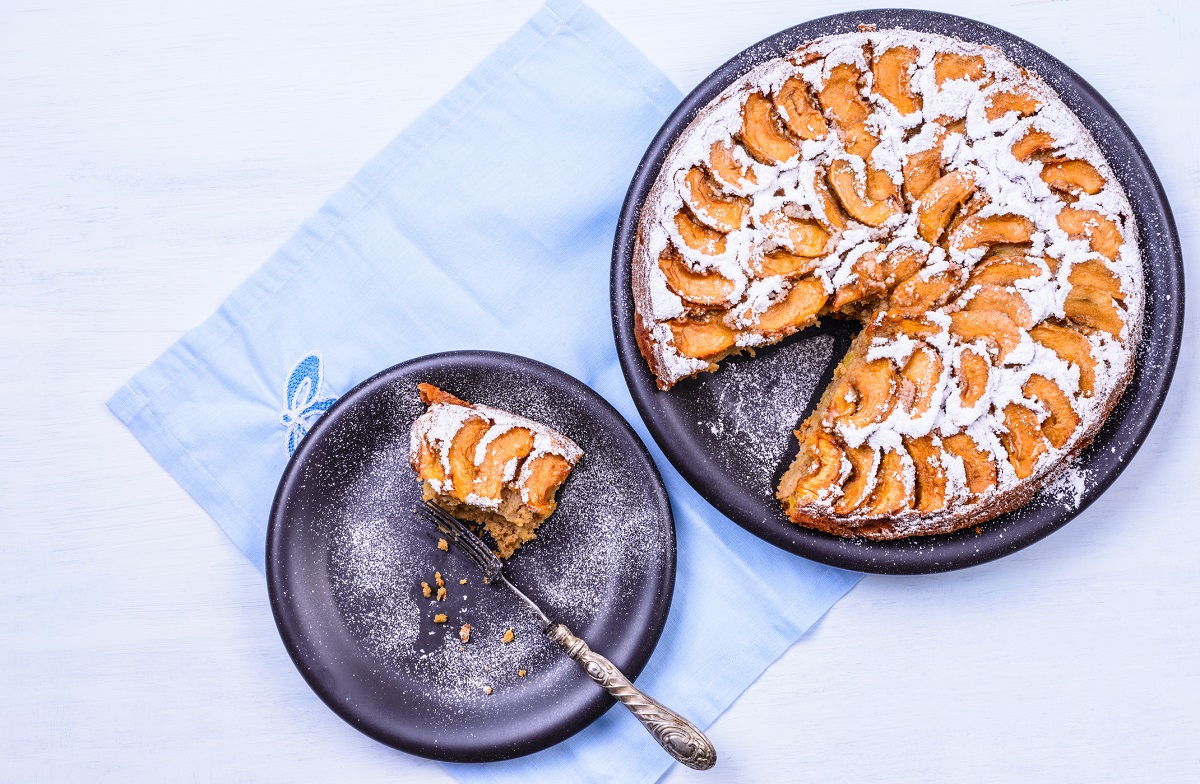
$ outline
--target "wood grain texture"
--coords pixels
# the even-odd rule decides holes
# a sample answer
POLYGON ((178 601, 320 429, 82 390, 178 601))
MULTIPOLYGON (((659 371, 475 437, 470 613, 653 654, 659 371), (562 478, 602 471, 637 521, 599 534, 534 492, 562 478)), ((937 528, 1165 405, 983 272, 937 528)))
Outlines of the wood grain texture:
MULTIPOLYGON (((203 318, 368 158, 534 12, 537 1, 418 4, 249 0, 175 4, 122 0, 101 4, 12 0, 0 5, 0 387, 6 415, 0 430, 0 515, 8 541, 0 549, 0 779, 18 781, 234 780, 446 782, 442 767, 383 748, 342 723, 309 692, 277 640, 261 576, 102 405, 110 392, 203 318)), ((930 577, 866 579, 710 729, 721 758, 715 773, 672 770, 666 781, 947 781, 1193 781, 1200 761, 1200 421, 1194 304, 1172 393, 1148 442, 1110 491, 1069 527, 1011 558, 963 572, 930 577)), ((1004 27, 1057 55, 1097 87, 1129 122, 1157 166, 1177 214, 1196 304, 1200 162, 1196 7, 1174 3, 1076 2, 922 3, 1004 27)), ((739 49, 798 21, 855 7, 846 3, 595 0, 594 7, 686 90, 739 49)))

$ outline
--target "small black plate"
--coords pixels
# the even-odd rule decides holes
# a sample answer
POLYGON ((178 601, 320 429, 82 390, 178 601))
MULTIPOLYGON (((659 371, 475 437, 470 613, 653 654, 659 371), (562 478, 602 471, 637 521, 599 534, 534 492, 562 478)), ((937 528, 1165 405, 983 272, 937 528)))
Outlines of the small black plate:
POLYGON ((1128 464, 1149 431, 1166 396, 1179 351, 1183 325, 1183 261, 1176 227, 1163 188, 1143 149, 1116 111, 1080 76, 1043 50, 998 28, 958 16, 923 11, 883 9, 852 12, 825 17, 789 28, 743 51, 704 80, 671 115, 651 143, 636 172, 621 212, 613 253, 611 300, 614 330, 623 371, 637 407, 666 456, 702 496, 745 529, 786 550, 823 563, 866 572, 903 574, 932 573, 973 566, 1014 552, 1061 528, 1097 498, 1128 464), (984 525, 979 534, 970 529, 953 534, 886 542, 843 539, 790 524, 774 497, 774 488, 798 447, 791 431, 811 412, 857 328, 832 318, 756 355, 725 360, 721 371, 681 382, 668 392, 659 392, 634 339, 631 263, 640 211, 669 149, 694 116, 726 87, 762 62, 787 54, 805 42, 824 35, 852 32, 862 23, 943 34, 1000 48, 1012 61, 1033 70, 1049 82, 1091 132, 1129 195, 1141 236, 1146 292, 1145 319, 1134 379, 1091 447, 1084 451, 1071 474, 1075 487, 1061 483, 1041 492, 1027 506, 984 525))
POLYGON ((558 509, 506 565, 506 572, 527 594, 634 678, 648 661, 667 619, 675 577, 675 529, 663 483, 643 443, 616 410, 581 382, 545 364, 506 354, 466 351, 425 356, 390 368, 349 391, 317 422, 288 464, 275 496, 267 539, 267 577, 273 613, 285 645, 305 680, 333 711, 362 732, 390 746, 425 757, 458 762, 494 761, 525 755, 561 741, 599 717, 614 701, 541 633, 530 612, 500 585, 484 585, 478 568, 456 549, 437 550, 438 532, 412 516, 421 490, 408 461, 410 423, 423 411, 415 385, 427 381, 470 401, 491 405, 544 422, 575 440, 586 453, 560 491, 558 509), (420 582, 435 586, 435 570, 442 574, 450 596, 440 603, 423 597, 420 582), (458 632, 464 622, 472 625, 470 641, 462 646, 458 632), (508 627, 516 633, 510 644, 500 642, 508 627), (449 616, 443 625, 432 622, 436 612, 449 616))

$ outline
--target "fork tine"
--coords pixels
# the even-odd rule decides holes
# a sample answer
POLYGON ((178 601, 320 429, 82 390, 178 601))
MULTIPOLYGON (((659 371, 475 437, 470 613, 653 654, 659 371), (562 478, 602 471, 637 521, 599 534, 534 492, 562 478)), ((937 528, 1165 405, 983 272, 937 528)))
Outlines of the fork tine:
POLYGON ((501 574, 502 566, 498 558, 485 543, 462 522, 434 504, 426 501, 423 506, 413 509, 416 514, 434 525, 453 540, 474 561, 484 574, 485 581, 489 582, 501 574))

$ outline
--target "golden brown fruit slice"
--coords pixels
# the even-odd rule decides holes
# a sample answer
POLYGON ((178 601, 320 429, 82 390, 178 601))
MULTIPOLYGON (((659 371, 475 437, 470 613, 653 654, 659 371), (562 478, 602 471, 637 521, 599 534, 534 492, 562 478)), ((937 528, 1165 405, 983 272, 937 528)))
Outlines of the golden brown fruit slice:
POLYGON ((963 310, 951 314, 951 331, 965 343, 972 343, 979 339, 996 348, 1000 362, 1020 344, 1021 332, 1015 323, 1007 316, 1000 312, 982 310, 974 311, 963 310))
POLYGON ((1104 292, 1089 286, 1074 285, 1070 290, 1063 305, 1066 317, 1075 323, 1107 332, 1115 338, 1119 338, 1124 323, 1114 299, 1104 292))
POLYGON ((709 156, 709 167, 716 178, 730 187, 741 190, 757 184, 757 177, 752 168, 738 161, 734 154, 734 142, 727 143, 718 141, 713 143, 709 156))
POLYGON ((1007 214, 983 217, 973 216, 967 219, 954 233, 952 244, 959 249, 966 250, 998 244, 1018 244, 1028 242, 1035 229, 1034 223, 1024 216, 1007 214))
POLYGON ((1119 279, 1103 262, 1094 259, 1073 264, 1067 279, 1072 285, 1087 286, 1103 292, 1115 299, 1124 301, 1126 294, 1122 291, 1119 279))
POLYGON ((525 469, 524 493, 527 506, 537 514, 544 517, 550 515, 556 508, 555 492, 571 472, 572 466, 561 456, 551 453, 545 453, 532 459, 525 469))
POLYGON ((675 348, 682 356, 703 360, 714 360, 727 352, 734 347, 736 334, 718 318, 710 317, 702 320, 678 319, 668 322, 673 335, 675 348))
POLYGON ((1083 335, 1071 328, 1047 323, 1042 323, 1030 330, 1030 335, 1034 340, 1052 351, 1062 360, 1078 368, 1080 375, 1079 385, 1081 394, 1088 396, 1094 394, 1096 361, 1091 354, 1091 344, 1083 335))
POLYGON ((771 276, 781 276, 786 278, 799 277, 807 274, 817 267, 819 259, 815 257, 797 255, 783 251, 773 251, 762 256, 758 261, 756 273, 756 277, 763 278, 771 276))
POLYGON ((1040 107, 1040 101, 1025 89, 1019 88, 1014 90, 1007 90, 994 93, 986 100, 985 109, 985 115, 989 121, 995 121, 1010 112, 1016 112, 1021 118, 1034 114, 1040 107))
POLYGON ((830 235, 818 221, 811 219, 799 219, 791 217, 779 211, 772 211, 762 218, 763 225, 771 231, 773 239, 785 241, 790 247, 792 253, 799 256, 816 257, 825 254, 830 235))
POLYGON ((839 311, 847 305, 861 300, 869 296, 887 291, 883 280, 886 274, 881 262, 884 257, 881 252, 882 246, 876 245, 875 250, 868 251, 859 256, 852 265, 853 280, 839 287, 835 292, 830 306, 832 310, 839 311))
POLYGON ((1033 326, 1031 311, 1025 299, 1014 289, 991 285, 982 285, 965 305, 964 309, 970 311, 992 311, 1005 314, 1015 325, 1026 329, 1033 326))
POLYGON ((1087 238, 1092 250, 1114 261, 1119 254, 1123 240, 1120 232, 1115 223, 1094 210, 1077 209, 1072 207, 1065 207, 1059 214, 1057 220, 1059 227, 1073 239, 1087 238))
POLYGON ((522 460, 532 451, 534 443, 533 432, 526 428, 513 427, 491 440, 485 449, 484 460, 478 465, 474 482, 474 493, 481 498, 492 500, 500 500, 507 465, 513 460, 522 460))
POLYGON ((1036 414, 1028 408, 1015 403, 1008 403, 1003 412, 1006 432, 1000 434, 1000 440, 1008 454, 1008 459, 1019 479, 1024 479, 1033 474, 1036 468, 1038 460, 1047 450, 1046 440, 1040 428, 1036 414))
POLYGON ((916 63, 919 53, 915 47, 894 47, 885 51, 874 59, 872 66, 874 77, 873 89, 891 103, 901 115, 907 115, 919 110, 922 106, 920 97, 913 93, 910 86, 910 70, 916 63))
POLYGON ((863 510, 864 515, 880 516, 897 514, 911 507, 911 501, 904 477, 904 461, 898 450, 890 450, 883 455, 878 468, 876 486, 863 510))
POLYGON ((890 413, 895 403, 895 391, 897 387, 897 376, 893 365, 889 360, 882 358, 871 361, 855 363, 844 375, 847 387, 853 391, 854 411, 844 418, 845 423, 854 428, 862 428, 885 419, 890 413))
POLYGON ((1041 269, 1036 263, 1022 258, 1000 257, 1000 260, 975 267, 967 281, 967 287, 978 285, 986 285, 1009 286, 1019 280, 1037 277, 1041 274, 1041 269))
POLYGON ((920 318, 910 318, 896 315, 885 312, 879 322, 880 334, 901 334, 916 338, 926 338, 939 333, 941 328, 930 322, 920 318))
POLYGON ((798 154, 798 147, 779 129, 777 113, 771 101, 756 91, 748 96, 743 108, 743 122, 740 135, 743 143, 753 157, 766 164, 777 165, 793 158, 798 154))
POLYGON ((957 378, 961 403, 966 408, 973 408, 987 391, 990 369, 989 362, 985 356, 973 350, 968 349, 961 352, 959 362, 957 378))
POLYGON ((966 171, 953 171, 941 177, 926 189, 919 203, 918 232, 922 239, 932 244, 936 243, 949 223, 954 211, 968 199, 974 192, 976 186, 974 176, 966 171))
POLYGON ((685 196, 692 213, 702 222, 723 233, 727 233, 741 228, 743 217, 748 201, 743 198, 724 194, 717 183, 701 167, 692 167, 685 176, 685 196))
POLYGON ((786 127, 801 140, 818 140, 826 137, 828 130, 827 124, 802 77, 796 75, 788 79, 774 96, 774 103, 786 127))
POLYGON ((935 444, 931 435, 916 438, 905 438, 904 443, 914 463, 915 471, 915 508, 922 513, 931 513, 941 510, 946 505, 946 489, 947 483, 945 469, 941 461, 941 448, 935 444))
POLYGON ((821 106, 827 114, 832 116, 837 127, 846 153, 867 159, 877 144, 877 140, 870 132, 865 123, 871 112, 858 87, 861 73, 852 63, 841 63, 833 67, 818 97, 821 106))
POLYGON ((774 303, 760 315, 754 331, 764 334, 791 332, 814 321, 828 297, 823 282, 814 278, 808 278, 796 282, 785 298, 774 303))
POLYGON ((686 210, 681 210, 675 214, 675 225, 682 240, 687 247, 708 255, 718 255, 724 253, 726 249, 726 239, 725 235, 696 221, 686 210))
POLYGON ((1050 133, 1042 130, 1030 127, 1019 140, 1014 143, 1011 149, 1013 155, 1018 161, 1027 162, 1035 156, 1053 150, 1057 143, 1050 133))
POLYGON ((905 196, 911 203, 921 198, 928 188, 942 176, 942 140, 945 136, 943 131, 936 142, 928 149, 908 155, 902 166, 905 196))
POLYGON ((876 451, 864 444, 857 447, 844 446, 844 453, 851 465, 851 472, 842 489, 844 494, 834 503, 834 512, 843 515, 849 514, 866 500, 874 484, 877 459, 876 451))
POLYGON ((814 182, 814 190, 821 203, 825 216, 825 224, 829 229, 839 231, 847 229, 849 221, 848 217, 840 204, 831 191, 824 175, 818 170, 814 182))
POLYGON ((951 269, 932 275, 927 279, 921 274, 914 274, 903 281, 893 290, 888 305, 888 314, 894 316, 903 316, 918 317, 945 303, 962 281, 959 269, 951 269))
POLYGON ((442 483, 445 479, 445 474, 438 453, 433 449, 425 438, 421 438, 414 467, 421 481, 433 480, 442 483))
POLYGON ((942 439, 943 446, 949 451, 962 459, 965 470, 968 490, 975 496, 979 496, 994 487, 997 482, 996 466, 990 454, 978 446, 968 434, 961 432, 942 439))
POLYGON ((936 55, 934 62, 935 83, 940 87, 946 81, 957 79, 966 79, 974 81, 984 79, 986 75, 985 63, 983 57, 978 55, 965 55, 949 52, 942 52, 936 55))
POLYGON ((926 345, 922 344, 916 348, 901 371, 901 375, 906 383, 903 397, 907 398, 907 409, 913 417, 919 417, 927 412, 932 404, 943 369, 943 363, 939 354, 926 345))
POLYGON ((778 496, 790 510, 828 497, 841 483, 843 468, 843 452, 832 436, 820 430, 813 430, 802 440, 799 454, 780 482, 778 496))
POLYGON ((453 437, 449 451, 450 478, 453 486, 452 495, 459 500, 464 500, 471 494, 476 470, 474 458, 477 445, 491 425, 481 417, 472 416, 466 420, 453 437))
POLYGON ((1080 423, 1080 418, 1074 410, 1068 397, 1057 384, 1043 375, 1035 374, 1030 377, 1022 387, 1022 393, 1025 397, 1038 400, 1049 413, 1041 425, 1042 432, 1054 448, 1061 448, 1070 438, 1080 423))
POLYGON ((665 276, 668 287, 686 301, 703 306, 716 306, 728 303, 729 296, 734 290, 734 283, 717 272, 700 273, 691 270, 673 246, 669 246, 659 257, 659 266, 665 276))
POLYGON ((1041 178, 1051 189, 1066 193, 1077 195, 1081 193, 1092 195, 1099 193, 1106 184, 1104 177, 1089 162, 1082 160, 1056 160, 1044 162, 1041 178))
POLYGON ((874 227, 882 226, 887 220, 900 211, 900 206, 895 199, 887 199, 873 202, 866 193, 859 191, 855 172, 851 163, 844 159, 837 159, 830 164, 827 177, 830 186, 849 215, 861 223, 874 227))

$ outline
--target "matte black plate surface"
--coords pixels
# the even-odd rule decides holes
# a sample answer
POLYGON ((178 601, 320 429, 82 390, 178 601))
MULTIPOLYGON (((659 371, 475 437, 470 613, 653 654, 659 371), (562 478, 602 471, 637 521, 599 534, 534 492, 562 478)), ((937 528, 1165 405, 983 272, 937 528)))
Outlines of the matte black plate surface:
POLYGON ((675 576, 674 526, 663 484, 644 445, 616 410, 582 383, 547 365, 511 355, 486 352, 453 352, 419 358, 388 369, 347 393, 317 422, 288 465, 275 496, 267 542, 267 577, 273 611, 284 643, 304 678, 333 711, 367 735, 404 751, 437 759, 466 762, 505 759, 533 752, 563 740, 601 715, 614 702, 541 634, 530 613, 500 585, 484 585, 478 569, 461 552, 437 550, 438 533, 411 515, 421 491, 408 459, 410 425, 423 410, 415 386, 425 380, 470 401, 492 405, 548 424, 576 441, 586 454, 559 492, 559 509, 507 563, 506 574, 532 598, 634 678, 653 650, 667 617, 675 576), (442 574, 450 596, 440 602, 423 598, 420 582, 435 585, 435 570, 442 574), (458 631, 464 622, 472 625, 469 643, 461 644, 458 631), (509 627, 516 633, 510 644, 500 642, 509 627), (445 624, 433 623, 436 612, 449 616, 445 624))
POLYGON ((621 214, 614 246, 611 287, 614 330, 624 374, 634 399, 654 438, 681 474, 713 505, 752 533, 790 552, 835 566, 876 573, 932 573, 971 566, 1007 555, 1048 535, 1075 517, 1110 485, 1133 457, 1157 416, 1173 374, 1182 334, 1184 285, 1181 250, 1171 211, 1157 175, 1134 135, 1109 104, 1077 74, 1046 52, 1000 29, 961 17, 924 11, 870 10, 829 16, 787 29, 743 51, 704 80, 677 108, 654 138, 634 177, 621 214), (774 487, 798 448, 791 431, 810 413, 857 328, 830 319, 756 355, 725 360, 720 371, 682 382, 668 392, 659 391, 634 341, 631 263, 639 213, 670 147, 697 113, 730 84, 758 64, 783 55, 819 36, 854 31, 860 22, 937 33, 998 47, 1012 60, 1041 74, 1088 127, 1129 195, 1141 235, 1146 291, 1145 321, 1134 378, 1118 406, 1073 470, 1074 488, 1060 484, 1039 494, 1028 506, 986 524, 978 534, 970 529, 953 534, 888 542, 843 539, 790 524, 774 498, 774 487))

